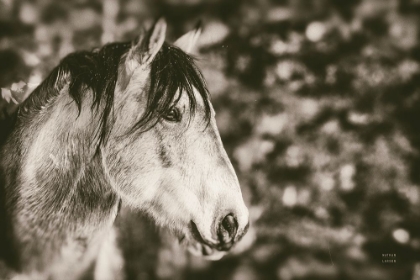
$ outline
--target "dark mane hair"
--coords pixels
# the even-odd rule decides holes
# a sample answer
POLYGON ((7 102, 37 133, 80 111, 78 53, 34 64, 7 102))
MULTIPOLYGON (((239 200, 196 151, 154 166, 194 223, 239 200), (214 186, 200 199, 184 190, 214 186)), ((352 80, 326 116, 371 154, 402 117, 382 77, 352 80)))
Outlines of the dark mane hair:
POLYGON ((193 116, 196 110, 197 101, 194 94, 194 88, 196 88, 204 101, 206 122, 210 117, 209 93, 203 75, 194 62, 194 58, 190 56, 177 47, 164 43, 151 65, 150 84, 147 107, 146 111, 141 120, 135 125, 134 129, 139 129, 143 127, 154 120, 157 122, 163 115, 172 106, 178 90, 188 95, 190 102, 190 111, 193 116))
MULTIPOLYGON (((114 96, 118 73, 118 68, 131 46, 130 42, 116 43, 106 45, 100 49, 91 52, 85 51, 69 54, 34 91, 22 107, 39 109, 47 103, 50 98, 57 96, 62 88, 68 83, 69 93, 77 105, 80 113, 85 91, 91 90, 93 94, 93 103, 92 108, 101 114, 101 122, 97 132, 99 142, 98 147, 107 140, 109 133, 112 128, 110 118, 113 111, 114 96)), ((206 121, 208 122, 210 115, 209 95, 205 81, 193 58, 175 46, 164 43, 151 65, 150 84, 148 95, 147 107, 143 116, 133 127, 133 131, 142 129, 149 125, 144 131, 155 125, 172 106, 178 90, 187 94, 190 101, 191 115, 195 114, 197 102, 192 88, 196 88, 204 101, 206 121)), ((24 114, 21 109, 19 114, 24 114)))

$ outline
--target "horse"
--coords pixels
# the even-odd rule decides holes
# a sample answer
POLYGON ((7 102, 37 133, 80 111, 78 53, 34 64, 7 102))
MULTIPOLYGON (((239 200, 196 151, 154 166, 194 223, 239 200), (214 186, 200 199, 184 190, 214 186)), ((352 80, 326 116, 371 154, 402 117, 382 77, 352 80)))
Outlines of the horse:
POLYGON ((146 214, 159 226, 168 229, 192 252, 205 258, 216 260, 228 252, 247 232, 249 216, 234 169, 224 149, 215 121, 215 114, 204 78, 190 54, 201 31, 197 28, 180 37, 173 45, 165 41, 167 24, 164 19, 160 19, 149 29, 132 42, 108 44, 99 49, 68 54, 60 63, 19 107, 11 130, 1 145, 0 228, 7 229, 1 233, 0 250, 0 275, 14 279, 81 279, 88 268, 104 259, 101 252, 112 232, 121 204, 146 214))

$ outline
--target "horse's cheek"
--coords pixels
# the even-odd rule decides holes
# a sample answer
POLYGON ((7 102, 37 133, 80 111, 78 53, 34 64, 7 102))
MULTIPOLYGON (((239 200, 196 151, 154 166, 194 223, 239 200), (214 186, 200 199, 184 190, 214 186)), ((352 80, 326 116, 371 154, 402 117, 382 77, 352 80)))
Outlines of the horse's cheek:
POLYGON ((146 132, 137 138, 124 143, 111 143, 109 147, 111 152, 107 159, 110 171, 110 175, 115 181, 115 187, 122 196, 128 199, 130 204, 141 204, 154 199, 155 194, 153 191, 159 184, 161 177, 161 166, 159 162, 158 156, 155 151, 157 148, 153 141, 152 136, 150 132, 146 132))

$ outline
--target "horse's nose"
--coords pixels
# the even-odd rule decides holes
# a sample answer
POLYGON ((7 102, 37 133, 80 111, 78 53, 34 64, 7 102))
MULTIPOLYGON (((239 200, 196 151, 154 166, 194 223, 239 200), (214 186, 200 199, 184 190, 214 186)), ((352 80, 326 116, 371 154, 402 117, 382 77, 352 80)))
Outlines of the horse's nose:
POLYGON ((235 217, 231 214, 225 216, 221 222, 220 222, 218 230, 218 238, 221 244, 224 245, 230 245, 229 248, 232 244, 232 240, 233 241, 237 233, 238 227, 238 223, 235 217))

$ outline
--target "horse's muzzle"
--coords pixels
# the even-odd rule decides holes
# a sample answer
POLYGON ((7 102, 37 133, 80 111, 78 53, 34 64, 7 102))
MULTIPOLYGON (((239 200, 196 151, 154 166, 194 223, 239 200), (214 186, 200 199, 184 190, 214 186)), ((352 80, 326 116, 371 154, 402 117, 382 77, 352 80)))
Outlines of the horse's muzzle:
POLYGON ((238 232, 239 228, 237 219, 232 214, 228 214, 219 222, 216 228, 217 237, 218 243, 214 243, 204 239, 200 233, 195 223, 191 220, 191 231, 195 240, 202 244, 207 246, 218 251, 226 251, 230 250, 232 246, 242 238, 246 233, 249 227, 249 222, 242 231, 238 232))

